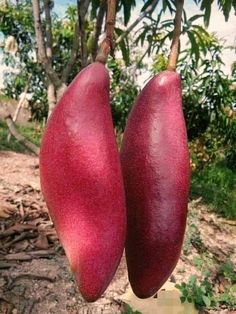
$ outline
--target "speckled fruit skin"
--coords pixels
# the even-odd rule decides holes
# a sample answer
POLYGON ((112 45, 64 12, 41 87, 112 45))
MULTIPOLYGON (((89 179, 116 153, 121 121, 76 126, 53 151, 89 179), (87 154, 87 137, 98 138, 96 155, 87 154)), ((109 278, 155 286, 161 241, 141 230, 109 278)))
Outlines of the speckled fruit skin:
POLYGON ((80 291, 86 300, 92 302, 99 298, 108 286, 118 266, 124 247, 126 228, 125 196, 119 156, 115 138, 109 102, 109 77, 108 72, 103 64, 96 62, 87 67, 79 73, 70 85, 56 107, 49 120, 42 141, 40 155, 40 175, 42 191, 46 201, 50 214, 79 286, 80 291))
POLYGON ((179 258, 185 230, 189 184, 189 159, 186 130, 182 109, 181 82, 180 76, 176 73, 171 71, 164 71, 156 76, 145 86, 137 100, 129 116, 124 135, 121 153, 121 160, 125 186, 128 217, 126 251, 129 279, 134 293, 141 298, 151 297, 161 287, 171 274, 179 258))

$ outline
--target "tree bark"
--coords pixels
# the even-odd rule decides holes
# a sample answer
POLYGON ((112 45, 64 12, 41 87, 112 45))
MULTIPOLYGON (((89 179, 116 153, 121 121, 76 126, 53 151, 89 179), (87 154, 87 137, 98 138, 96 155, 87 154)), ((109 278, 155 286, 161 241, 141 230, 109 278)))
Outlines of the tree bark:
POLYGON ((100 0, 100 5, 96 22, 96 26, 95 26, 93 43, 92 50, 92 57, 93 61, 95 61, 98 49, 98 43, 102 28, 102 26, 106 10, 106 0, 100 0))
POLYGON ((47 120, 48 120, 51 114, 55 107, 57 102, 56 95, 56 90, 54 85, 50 80, 48 83, 47 90, 48 106, 48 113, 47 120))
POLYGON ((49 4, 50 6, 50 0, 44 0, 45 17, 46 23, 46 32, 45 30, 46 38, 46 54, 51 64, 52 67, 53 47, 53 42, 52 29, 51 14, 49 4))
POLYGON ((79 24, 80 44, 81 63, 81 67, 83 68, 87 65, 88 61, 87 42, 85 27, 85 17, 87 13, 90 2, 90 0, 77 0, 78 18, 79 24))
MULTIPOLYGON (((45 70, 47 75, 50 79, 50 80, 54 82, 54 85, 58 88, 62 85, 62 81, 59 78, 57 74, 54 70, 50 61, 47 56, 45 45, 44 36, 43 36, 41 20, 40 11, 40 7, 39 0, 32 0, 33 11, 34 19, 35 34, 36 36, 37 52, 39 61, 43 66, 45 70)), ((47 26, 48 28, 48 23, 47 26)))

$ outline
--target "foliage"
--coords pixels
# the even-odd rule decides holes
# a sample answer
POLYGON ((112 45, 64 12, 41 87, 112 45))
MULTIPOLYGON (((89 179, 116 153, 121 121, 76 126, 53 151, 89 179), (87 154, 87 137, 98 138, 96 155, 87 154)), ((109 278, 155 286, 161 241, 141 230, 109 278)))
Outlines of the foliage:
POLYGON ((188 255, 192 252, 191 251, 192 246, 201 251, 201 252, 205 250, 201 236, 198 228, 195 223, 191 223, 188 228, 188 232, 186 234, 186 238, 184 243, 183 250, 184 255, 188 255))
MULTIPOLYGON (((35 39, 31 3, 27 0, 15 3, 11 2, 0 9, 0 30, 6 37, 11 35, 16 38, 18 45, 17 58, 5 53, 5 63, 20 67, 20 72, 17 76, 13 74, 7 74, 5 81, 8 94, 16 99, 22 91, 29 73, 33 73, 30 85, 30 90, 33 94, 33 98, 31 102, 33 115, 37 119, 46 115, 47 110, 45 88, 47 84, 45 80, 45 73, 40 64, 37 62, 35 54, 35 39), (33 106, 37 102, 43 105, 41 106, 37 105, 33 106)), ((175 9, 174 1, 169 0, 162 1, 162 6, 158 13, 157 17, 153 18, 155 12, 151 12, 146 15, 143 25, 135 34, 134 38, 126 38, 119 44, 126 66, 130 61, 130 56, 133 51, 129 48, 133 45, 148 43, 148 53, 155 51, 156 53, 163 48, 166 40, 171 38, 173 31, 173 19, 165 20, 165 14, 168 10, 173 16, 175 9)), ((72 44, 77 11, 75 6, 71 5, 67 7, 64 17, 58 17, 52 10, 53 56, 53 67, 60 74, 69 58, 72 44)), ((188 18, 185 12, 183 22, 183 27, 184 33, 188 34, 191 54, 199 57, 198 47, 207 52, 207 47, 208 34, 203 28, 195 24, 196 20, 203 18, 201 14, 188 18)), ((120 0, 117 7, 119 17, 123 15, 124 26, 130 21, 131 11, 138 3, 134 0, 130 1, 120 0)), ((90 12, 90 20, 85 23, 87 40, 93 30, 100 3, 98 0, 93 0, 90 12)), ((227 20, 230 10, 234 7, 234 2, 230 1, 219 1, 218 4, 227 20)), ((209 19, 210 16, 209 11, 210 4, 205 3, 205 1, 194 1, 209 19)), ((78 56, 77 61, 70 74, 69 81, 71 81, 80 68, 80 59, 78 56)), ((143 5, 140 12, 142 12, 153 2, 150 0, 146 0, 143 5)), ((116 27, 116 34, 121 35, 124 29, 116 27)), ((43 27, 45 27, 45 21, 42 14, 43 27)))
POLYGON ((225 75, 222 69, 223 62, 221 57, 224 49, 223 44, 213 35, 206 40, 205 45, 207 51, 200 49, 198 59, 192 58, 192 54, 190 50, 183 51, 179 63, 179 67, 182 78, 183 86, 183 98, 184 112, 187 124, 188 137, 191 142, 190 147, 194 161, 194 168, 200 169, 207 163, 217 161, 225 157, 229 167, 234 168, 236 163, 236 153, 233 148, 236 144, 236 114, 235 109, 236 91, 235 87, 236 79, 235 71, 233 69, 231 77, 225 75))
MULTIPOLYGON (((42 67, 35 59, 35 39, 33 23, 33 18, 31 10, 31 5, 28 1, 24 1, 19 5, 10 5, 0 9, 0 19, 2 22, 0 30, 6 37, 12 34, 16 38, 18 45, 18 51, 16 57, 8 53, 4 53, 4 63, 20 69, 19 74, 13 73, 6 73, 5 78, 5 91, 8 96, 13 98, 18 99, 28 81, 29 73, 32 73, 29 90, 33 97, 30 102, 33 119, 40 120, 47 116, 47 101, 45 73, 42 67)), ((124 65, 117 61, 110 61, 108 65, 113 73, 111 86, 113 115, 117 130, 123 130, 128 112, 138 91, 137 87, 133 80, 124 69, 124 65)), ((55 14, 52 15, 53 21, 53 26, 52 30, 54 42, 53 43, 53 67, 60 74, 69 58, 73 39, 75 21, 77 12, 75 6, 68 6, 64 17, 59 17, 55 14)), ((68 84, 75 76, 80 68, 80 60, 78 56, 77 62, 70 74, 68 84)), ((87 38, 93 30, 93 22, 87 22, 86 26, 87 38)), ((125 6, 125 2, 121 5, 125 6)))
POLYGON ((231 125, 235 123, 234 115, 226 113, 233 109, 236 97, 236 90, 231 88, 235 82, 236 77, 229 78, 221 69, 223 62, 221 58, 224 47, 214 36, 208 44, 208 54, 202 51, 200 57, 198 64, 192 57, 191 53, 188 49, 182 53, 179 65, 180 72, 182 77, 183 87, 183 93, 184 111, 187 122, 188 134, 190 140, 200 136, 205 132, 210 125, 213 125, 219 129, 226 139, 233 137, 231 125), (229 127, 225 129, 226 125, 229 127))
MULTIPOLYGON (((218 0, 217 3, 220 11, 224 11, 223 12, 226 22, 228 19, 231 11, 233 8, 235 12, 236 10, 236 1, 234 0, 218 0)), ((204 21, 206 26, 210 25, 209 24, 211 13, 211 8, 213 1, 214 0, 208 1, 210 0, 194 0, 195 3, 199 5, 201 10, 204 11, 204 21)))
POLYGON ((219 214, 227 218, 236 219, 236 173, 232 170, 227 167, 223 161, 215 164, 205 166, 202 170, 193 173, 192 178, 191 189, 191 193, 193 197, 197 197, 201 196, 205 202, 212 206, 219 214))
POLYGON ((37 100, 41 101, 43 96, 43 91, 45 90, 44 81, 45 74, 40 65, 35 61, 34 38, 34 28, 31 7, 28 1, 22 1, 16 5, 8 5, 0 8, 0 30, 6 38, 11 35, 15 37, 18 45, 18 50, 15 56, 6 52, 3 55, 5 64, 19 69, 19 73, 5 73, 5 91, 7 95, 15 99, 18 99, 20 94, 22 93, 28 79, 29 73, 33 73, 30 83, 29 91, 33 93, 32 103, 37 100))
POLYGON ((130 305, 126 304, 124 306, 124 314, 142 314, 142 313, 138 311, 134 311, 130 305))
MULTIPOLYGON (((212 269, 210 272, 210 266, 207 262, 203 255, 202 257, 195 258, 194 263, 197 267, 200 266, 200 270, 203 270, 204 265, 209 268, 207 272, 205 272, 204 279, 200 283, 194 275, 190 276, 188 282, 182 282, 181 284, 177 284, 176 287, 180 290, 182 294, 180 298, 182 302, 188 301, 194 303, 198 309, 205 308, 220 308, 235 309, 236 303, 236 275, 234 270, 234 266, 231 260, 226 261, 219 266, 216 274, 214 278, 210 280, 210 274, 212 274, 212 269), (224 286, 223 291, 216 292, 214 288, 214 282, 219 276, 223 276, 225 282, 224 286)), ((209 257, 208 260, 209 263, 209 257)))
MULTIPOLYGON (((0 8, 0 30, 6 39, 10 35, 15 37, 18 45, 18 50, 15 56, 3 51, 4 63, 13 67, 19 69, 18 73, 5 73, 4 81, 5 85, 5 93, 14 99, 18 99, 29 79, 29 74, 32 74, 29 83, 29 91, 33 96, 30 103, 33 118, 39 120, 47 116, 47 81, 44 69, 38 61, 36 57, 35 42, 34 24, 31 5, 29 1, 25 0, 15 4, 11 4, 0 8)), ((74 34, 76 6, 68 6, 64 17, 60 18, 56 14, 52 14, 52 31, 54 40, 53 45, 53 68, 57 71, 61 72, 69 58, 74 34)), ((69 82, 74 78, 80 66, 79 57, 71 72, 69 78, 69 82)), ((87 26, 88 33, 92 30, 87 26)), ((43 28, 45 23, 42 18, 43 28)))
POLYGON ((227 261, 220 265, 219 272, 219 274, 224 276, 225 278, 229 280, 231 284, 235 284, 236 282, 236 274, 234 270, 234 265, 232 261, 231 260, 227 260, 227 261))
MULTIPOLYGON (((25 153, 26 149, 13 137, 11 137, 11 139, 8 143, 7 139, 8 133, 9 133, 8 128, 5 122, 1 121, 0 122, 0 150, 7 151, 7 150, 12 151, 23 153, 25 153)), ((34 143, 35 145, 39 146, 41 139, 43 128, 41 125, 37 124, 30 126, 17 126, 18 131, 28 139, 34 143)))
POLYGON ((186 301, 192 303, 194 303, 197 308, 208 307, 206 308, 213 307, 217 304, 216 303, 213 291, 212 284, 205 278, 202 282, 198 283, 196 276, 191 275, 187 283, 183 282, 181 284, 177 284, 176 287, 181 291, 182 295, 180 298, 182 303, 186 301))
POLYGON ((125 71, 124 67, 121 62, 114 60, 109 60, 108 66, 111 71, 111 88, 112 108, 112 112, 114 124, 118 132, 122 132, 124 130, 127 116, 133 104, 134 100, 138 93, 138 88, 132 77, 125 71))
POLYGON ((235 292, 236 288, 235 286, 226 289, 225 292, 222 293, 217 296, 216 301, 217 302, 223 307, 227 309, 232 309, 233 311, 236 307, 236 301, 235 292))

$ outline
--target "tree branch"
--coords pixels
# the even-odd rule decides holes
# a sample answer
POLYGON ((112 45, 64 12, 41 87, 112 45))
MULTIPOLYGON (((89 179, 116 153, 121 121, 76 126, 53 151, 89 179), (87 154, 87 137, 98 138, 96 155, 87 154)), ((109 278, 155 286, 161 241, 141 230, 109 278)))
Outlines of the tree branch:
POLYGON ((92 59, 95 60, 96 58, 98 47, 98 43, 99 37, 101 33, 102 27, 103 22, 106 10, 106 0, 100 0, 100 5, 97 17, 96 24, 94 32, 93 44, 92 51, 92 59))
POLYGON ((151 4, 145 9, 133 23, 116 39, 115 44, 117 45, 133 30, 140 22, 143 18, 144 18, 150 13, 154 10, 159 0, 153 0, 151 4))
POLYGON ((33 11, 34 19, 34 25, 35 29, 36 41, 38 52, 38 56, 39 60, 42 64, 48 76, 54 83, 57 88, 59 88, 62 84, 62 83, 58 76, 52 67, 51 63, 47 57, 44 39, 41 23, 40 10, 39 0, 32 0, 33 11))
POLYGON ((50 62, 51 62, 53 53, 52 50, 53 44, 52 27, 51 17, 50 6, 50 0, 44 0, 45 17, 46 23, 46 32, 45 30, 46 38, 46 54, 50 62))
POLYGON ((86 66, 87 62, 87 49, 85 37, 86 37, 84 25, 85 21, 85 17, 87 13, 90 2, 90 0, 80 0, 82 1, 77 0, 78 20, 78 21, 75 25, 74 35, 72 47, 70 57, 62 73, 62 74, 61 78, 64 83, 66 83, 72 68, 76 61, 76 59, 78 55, 78 50, 81 43, 81 59, 82 67, 86 66), (81 38, 79 41, 79 37, 81 38))
POLYGON ((49 80, 48 84, 47 85, 47 90, 48 106, 48 111, 47 120, 48 120, 56 105, 57 101, 55 87, 51 81, 49 80))
POLYGON ((175 26, 174 27, 173 37, 171 45, 170 52, 168 60, 167 70, 174 71, 176 70, 176 66, 178 58, 179 52, 180 41, 181 29, 181 23, 183 8, 184 4, 184 0, 176 0, 176 13, 174 23, 175 26))
POLYGON ((105 64, 109 54, 113 49, 114 48, 113 37, 115 24, 116 8, 116 0, 107 0, 107 10, 106 29, 106 36, 105 40, 101 43, 100 48, 97 55, 96 60, 97 61, 105 64))
POLYGON ((70 74, 72 68, 75 63, 76 59, 78 55, 79 43, 79 30, 78 23, 75 23, 75 26, 74 35, 72 47, 70 57, 62 73, 62 74, 61 78, 64 83, 66 83, 70 74))
POLYGON ((6 122, 11 134, 22 144, 28 149, 36 155, 39 155, 39 148, 34 144, 28 140, 22 135, 18 132, 12 119, 11 115, 9 115, 5 117, 6 122))
POLYGON ((78 23, 79 29, 80 39, 81 57, 81 66, 82 68, 86 66, 87 64, 88 57, 86 40, 85 21, 85 17, 87 13, 90 2, 90 0, 77 0, 78 16, 79 25, 78 23))
POLYGON ((110 47, 113 48, 113 39, 115 23, 116 11, 116 0, 107 0, 107 13, 106 30, 106 38, 110 40, 112 46, 110 47))
POLYGON ((40 11, 39 0, 33 0, 32 3, 33 7, 34 21, 35 32, 36 36, 36 40, 38 52, 38 56, 40 61, 44 59, 46 59, 46 52, 44 40, 42 31, 41 22, 40 11))

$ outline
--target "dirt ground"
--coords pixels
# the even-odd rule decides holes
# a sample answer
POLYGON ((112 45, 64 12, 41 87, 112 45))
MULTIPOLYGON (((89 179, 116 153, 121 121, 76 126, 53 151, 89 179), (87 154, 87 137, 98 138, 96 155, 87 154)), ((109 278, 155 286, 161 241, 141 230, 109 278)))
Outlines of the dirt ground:
MULTIPOLYGON (((90 313, 95 314, 99 313, 116 314, 125 312, 122 297, 130 287, 128 282, 125 258, 123 257, 114 279, 101 299, 94 303, 88 304, 82 299, 69 268, 68 263, 58 239, 40 191, 38 157, 10 152, 0 152, 0 313, 26 314, 30 313, 37 314, 47 314, 52 313, 63 314, 90 313)), ((200 253, 207 252, 205 262, 212 260, 216 261, 212 266, 213 273, 218 264, 223 263, 229 259, 236 265, 236 223, 218 217, 198 200, 189 202, 189 211, 188 230, 184 246, 184 251, 174 272, 169 281, 180 283, 187 280, 192 273, 201 279, 203 265, 196 267, 196 260, 200 253)), ((224 283, 218 276, 215 280, 215 289, 224 289, 224 283)), ((205 313, 236 313, 236 310, 225 310, 211 311, 205 313)))

